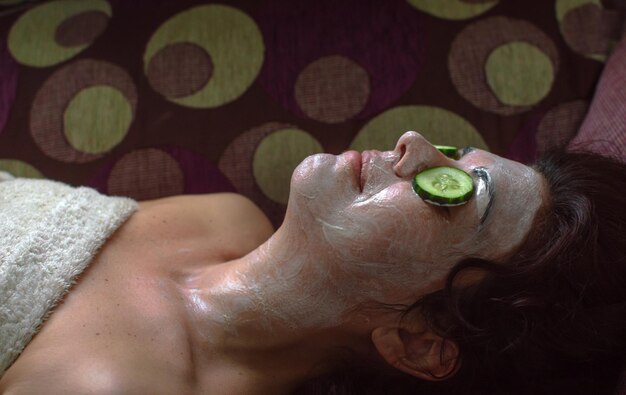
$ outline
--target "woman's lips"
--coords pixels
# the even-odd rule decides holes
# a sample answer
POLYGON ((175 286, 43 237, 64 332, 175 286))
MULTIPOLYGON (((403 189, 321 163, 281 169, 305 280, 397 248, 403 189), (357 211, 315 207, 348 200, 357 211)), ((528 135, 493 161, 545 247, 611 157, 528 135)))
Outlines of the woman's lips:
POLYGON ((355 151, 347 151, 342 154, 347 158, 350 163, 355 177, 356 183, 359 187, 361 191, 362 189, 361 179, 362 173, 361 175, 362 167, 362 156, 359 152, 355 151))
POLYGON ((360 178, 359 182, 361 191, 362 192, 366 182, 368 166, 370 162, 372 155, 373 154, 369 151, 364 151, 361 155, 361 165, 360 178))

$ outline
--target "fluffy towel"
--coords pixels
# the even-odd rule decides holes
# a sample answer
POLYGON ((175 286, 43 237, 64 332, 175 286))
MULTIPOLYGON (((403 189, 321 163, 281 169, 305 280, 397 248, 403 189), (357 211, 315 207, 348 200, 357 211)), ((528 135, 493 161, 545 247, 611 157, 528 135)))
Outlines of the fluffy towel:
POLYGON ((76 188, 54 181, 13 178, 6 173, 0 172, 0 377, 24 349, 51 310, 68 290, 78 275, 84 270, 107 239, 137 208, 137 202, 127 198, 104 196, 92 189, 84 187, 76 188))

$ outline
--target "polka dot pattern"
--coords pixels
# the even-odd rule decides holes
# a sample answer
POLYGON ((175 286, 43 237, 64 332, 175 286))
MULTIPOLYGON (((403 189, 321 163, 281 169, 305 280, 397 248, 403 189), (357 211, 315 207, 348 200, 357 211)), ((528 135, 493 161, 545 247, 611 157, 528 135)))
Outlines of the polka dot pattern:
POLYGON ((313 154, 323 152, 323 148, 318 141, 306 132, 296 129, 283 129, 266 136, 260 143, 255 152, 253 162, 253 170, 255 178, 259 186, 266 196, 277 202, 286 204, 288 200, 291 175, 298 164, 306 157, 313 154))
POLYGON ((260 188, 254 177, 250 176, 254 174, 253 167, 253 162, 256 150, 263 139, 276 131, 295 129, 294 125, 276 122, 269 122, 240 133, 226 148, 219 161, 218 166, 223 173, 231 182, 238 192, 246 196, 259 205, 276 227, 280 225, 286 205, 269 198, 260 188))
POLYGON ((135 150, 120 157, 116 157, 100 168, 94 177, 89 182, 90 186, 105 194, 119 194, 137 197, 141 199, 150 199, 180 194, 203 194, 221 192, 233 192, 237 191, 215 164, 193 151, 176 146, 162 146, 135 150))
POLYGON ((210 108, 217 107, 235 100, 245 92, 256 78, 262 65, 264 48, 262 36, 255 22, 248 15, 233 7, 213 4, 195 7, 174 16, 161 25, 153 35, 147 45, 144 55, 145 71, 154 88, 170 100, 180 105, 196 108, 210 108), (168 73, 175 73, 182 81, 174 83, 178 88, 171 92, 167 89, 163 91, 162 85, 168 86, 172 84, 161 80, 173 77, 168 73), (179 61, 181 66, 163 73, 153 71, 164 69, 159 64, 166 63, 174 67, 179 61), (163 51, 168 45, 190 42, 194 47, 185 46, 163 51), (200 87, 197 81, 203 77, 212 77, 200 87), (191 91, 184 96, 179 96, 180 89, 191 91), (189 80, 184 73, 192 71, 193 77, 189 80), (199 64, 202 71, 197 73, 192 70, 199 64), (207 54, 200 54, 203 50, 207 54), (159 58, 153 59, 156 54, 159 58))
POLYGON ((369 1, 365 2, 358 0, 299 2, 288 0, 277 0, 263 3, 255 14, 265 37, 272 37, 267 43, 265 64, 259 80, 267 93, 282 106, 298 116, 308 117, 328 123, 366 119, 378 113, 388 107, 410 88, 419 74, 426 52, 425 38, 421 16, 414 12, 404 0, 369 1), (317 89, 326 98, 334 89, 326 84, 338 83, 355 90, 345 90, 330 103, 310 104, 315 100, 302 98, 304 88, 317 89), (314 86, 310 83, 311 73, 322 78, 314 86), (343 70, 357 74, 338 77, 335 73, 343 70), (367 101, 362 105, 367 94, 367 101))
POLYGON ((499 0, 407 0, 410 4, 419 10, 427 13, 433 16, 445 19, 458 20, 469 19, 486 12, 497 4, 499 0))
POLYGON ((365 125, 351 144, 351 148, 359 151, 367 149, 390 150, 394 149, 398 138, 406 131, 412 130, 420 133, 433 144, 452 145, 461 147, 468 146, 484 149, 489 149, 476 129, 467 120, 452 112, 441 108, 429 106, 403 106, 393 108, 374 118, 365 125))
POLYGON ((46 155, 59 161, 81 163, 96 160, 120 141, 126 133, 137 104, 137 93, 132 80, 123 69, 109 63, 91 60, 81 60, 61 68, 49 77, 36 94, 30 113, 30 128, 32 136, 39 147, 46 155))
POLYGON ((71 16, 60 23, 55 32, 54 40, 60 45, 68 48, 88 45, 96 39, 106 28, 109 19, 109 15, 98 11, 87 11, 71 16))
POLYGON ((515 114, 526 111, 549 93, 554 77, 559 68, 559 58, 557 49, 551 39, 535 26, 525 21, 502 17, 490 17, 471 24, 461 31, 454 40, 448 58, 448 66, 452 80, 460 95, 477 107, 490 112, 505 115, 515 114), (516 65, 509 56, 519 61, 516 65), (496 88, 499 96, 494 93, 492 86, 496 88), (513 66, 517 74, 511 73, 513 66))
POLYGON ((531 44, 523 42, 512 42, 498 47, 493 50, 486 61, 485 70, 488 85, 501 103, 511 106, 530 106, 539 102, 548 94, 554 80, 554 71, 550 59, 538 48, 531 44), (517 78, 510 78, 513 74, 517 78))
POLYGON ((153 56, 146 71, 146 75, 150 83, 154 89, 165 97, 174 98, 178 98, 188 96, 201 90, 210 79, 213 69, 213 65, 209 54, 200 47, 191 43, 175 43, 164 47, 153 56))
POLYGON ((549 110, 545 116, 540 121, 535 139, 537 144, 537 152, 542 153, 549 149, 566 146, 576 134, 582 123, 589 107, 589 102, 582 100, 578 100, 561 104, 549 110))
POLYGON ((6 159, 0 159, 0 171, 4 171, 9 173, 15 177, 34 178, 45 178, 40 171, 33 166, 25 162, 20 160, 6 159))
POLYGON ((79 151, 92 154, 107 152, 114 147, 124 138, 132 120, 133 112, 132 106, 123 94, 117 89, 107 86, 93 86, 79 91, 71 100, 65 109, 63 123, 65 136, 72 147, 79 151), (99 109, 106 109, 105 112, 99 109))
POLYGON ((22 14, 18 20, 12 25, 8 38, 9 48, 13 56, 18 62, 28 66, 39 67, 52 66, 71 58, 85 49, 98 36, 103 32, 112 14, 111 8, 108 2, 104 0, 83 0, 79 1, 67 0, 59 0, 39 5, 22 14))
POLYGON ((109 176, 107 187, 108 192, 113 195, 129 196, 138 200, 148 200, 160 197, 182 194, 184 190, 184 181, 183 172, 177 161, 164 151, 157 149, 149 148, 130 152, 116 162, 109 176))
POLYGON ((300 108, 308 117, 322 122, 333 123, 341 122, 351 118, 362 110, 367 102, 370 92, 369 75, 363 68, 348 58, 336 55, 318 59, 305 67, 296 80, 294 96, 300 108))
POLYGON ((4 29, 0 28, 0 160, 19 161, 50 177, 78 185, 87 183, 105 193, 118 193, 142 199, 181 194, 235 191, 249 197, 268 215, 275 226, 281 225, 287 202, 291 172, 301 159, 314 152, 338 154, 347 149, 392 149, 404 130, 417 130, 434 143, 477 146, 514 159, 530 162, 538 152, 570 141, 589 102, 603 64, 598 61, 613 48, 617 38, 615 2, 599 0, 527 0, 523 3, 497 0, 415 0, 294 2, 289 0, 247 2, 225 0, 218 3, 199 0, 132 2, 121 0, 55 0, 44 2, 0 0, 4 29))
POLYGON ((619 39, 621 32, 622 18, 618 12, 606 10, 600 0, 556 0, 556 13, 562 35, 569 47, 574 51, 589 58, 601 61, 606 60, 606 54, 619 39))

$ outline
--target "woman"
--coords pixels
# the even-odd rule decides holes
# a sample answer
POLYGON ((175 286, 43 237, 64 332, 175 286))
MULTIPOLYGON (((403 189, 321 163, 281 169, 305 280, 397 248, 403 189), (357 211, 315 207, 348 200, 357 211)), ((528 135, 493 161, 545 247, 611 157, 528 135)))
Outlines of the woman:
MULTIPOLYGON (((433 370, 430 382, 410 380, 407 375, 383 376, 348 368, 342 372, 311 384, 297 394, 397 394, 416 393, 439 394, 616 394, 615 387, 623 373, 626 351, 626 241, 626 213, 622 191, 626 188, 626 165, 593 153, 582 153, 580 145, 575 153, 556 151, 545 154, 533 167, 545 178, 549 196, 538 213, 530 233, 521 246, 500 260, 491 262, 481 257, 468 257, 456 264, 447 276, 445 288, 423 296, 410 307, 401 306, 404 319, 420 319, 431 330, 460 349, 458 370, 444 376, 433 370)), ((446 361, 443 351, 440 361, 446 361)))
MULTIPOLYGON (((623 252, 615 257, 623 265, 613 278, 599 262, 590 276, 579 252, 601 254, 595 243, 571 255, 575 268, 548 268, 549 260, 558 260, 565 247, 537 238, 550 230, 565 230, 549 222, 560 208, 554 188, 561 182, 528 167, 480 150, 465 150, 459 160, 447 158, 415 132, 404 133, 394 151, 314 155, 302 162, 293 174, 289 204, 283 225, 275 233, 262 213, 248 201, 236 195, 184 196, 140 203, 139 209, 110 239, 52 315, 0 381, 1 393, 256 394, 290 393, 311 380, 356 368, 392 377, 395 384, 407 377, 436 382, 471 371, 484 356, 505 361, 508 350, 518 350, 543 333, 532 326, 526 330, 513 309, 530 312, 526 322, 533 325, 535 309, 564 308, 558 324, 591 323, 594 316, 579 316, 567 309, 570 294, 578 295, 577 303, 605 305, 625 302, 623 292, 610 300, 597 289, 624 278, 623 252), (410 182, 417 172, 435 166, 457 167, 484 176, 476 180, 478 193, 464 206, 446 208, 425 203, 413 190, 410 182), (599 282, 585 285, 581 273, 599 282), (406 307, 420 301, 407 315, 406 307), (515 323, 492 322, 512 318, 515 323), (484 270, 465 270, 472 265, 484 270), (545 291, 539 284, 553 287, 545 291)), ((600 357, 608 355, 603 341, 582 336, 582 343, 597 346, 600 357)), ((586 238, 585 223, 576 235, 586 238)), ((614 329, 624 330, 622 319, 614 329)), ((552 354, 550 348, 536 355, 552 354)), ((549 343, 553 337, 538 338, 549 343)))

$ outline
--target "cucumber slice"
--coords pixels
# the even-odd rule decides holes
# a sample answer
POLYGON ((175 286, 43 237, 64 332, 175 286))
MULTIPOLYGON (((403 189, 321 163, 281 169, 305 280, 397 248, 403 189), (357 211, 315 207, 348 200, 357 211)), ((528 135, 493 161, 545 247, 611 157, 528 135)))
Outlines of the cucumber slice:
POLYGON ((439 166, 425 170, 416 175, 413 181, 413 187, 417 194, 425 201, 432 204, 442 206, 457 206, 467 203, 472 196, 474 187, 472 177, 461 169, 444 166, 439 166))
POLYGON ((435 148, 448 157, 455 159, 458 159, 459 155, 458 152, 458 148, 453 146, 439 145, 434 145, 435 148))

